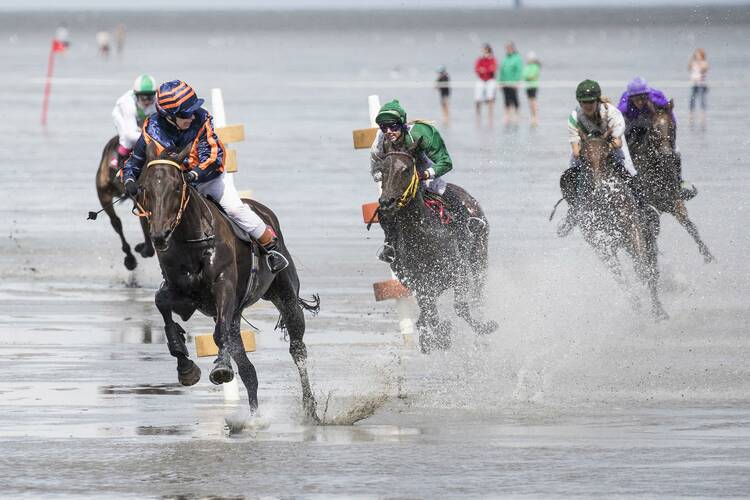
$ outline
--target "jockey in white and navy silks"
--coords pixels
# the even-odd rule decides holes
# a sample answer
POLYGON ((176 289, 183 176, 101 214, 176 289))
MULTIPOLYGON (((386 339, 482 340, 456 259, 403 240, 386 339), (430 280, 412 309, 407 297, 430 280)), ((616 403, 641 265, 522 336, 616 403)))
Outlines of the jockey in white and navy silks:
POLYGON ((112 111, 112 116, 118 135, 117 164, 112 167, 122 168, 126 159, 130 154, 141 133, 142 124, 148 116, 156 112, 155 103, 156 86, 154 78, 147 74, 143 74, 136 78, 132 89, 123 94, 117 101, 112 111))
POLYGON ((288 266, 288 260, 276 250, 277 240, 275 232, 248 206, 243 203, 234 185, 232 177, 226 174, 224 166, 226 151, 213 126, 213 119, 201 106, 205 100, 198 98, 193 88, 183 81, 175 80, 161 84, 157 93, 156 113, 146 119, 140 136, 123 170, 123 180, 128 196, 135 196, 138 191, 137 180, 144 167, 147 145, 153 142, 160 154, 164 149, 173 148, 179 151, 191 144, 190 151, 183 164, 186 180, 195 186, 198 192, 217 201, 229 216, 266 250, 269 266, 275 274, 288 266))

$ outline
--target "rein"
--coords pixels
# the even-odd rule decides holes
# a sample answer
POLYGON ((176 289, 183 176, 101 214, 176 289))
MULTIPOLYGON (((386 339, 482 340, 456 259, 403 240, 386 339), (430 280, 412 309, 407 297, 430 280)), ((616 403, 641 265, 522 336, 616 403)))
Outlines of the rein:
MULTIPOLYGON (((181 178, 183 182, 181 190, 181 197, 180 206, 176 218, 170 226, 170 234, 174 232, 174 231, 181 221, 185 210, 190 200, 190 195, 187 182, 182 174, 181 178)), ((173 161, 165 159, 157 159, 151 161, 146 165, 146 169, 155 165, 165 165, 175 167, 182 173, 182 167, 177 163, 173 161)), ((136 199, 135 204, 136 205, 133 209, 133 213, 139 217, 145 217, 150 222, 151 211, 147 211, 136 199), (136 207, 138 210, 136 213, 136 207)), ((144 191, 144 204, 145 202, 145 193, 144 191)))
POLYGON ((416 162, 413 156, 407 153, 399 151, 393 151, 386 154, 385 156, 394 155, 405 156, 411 161, 413 173, 410 182, 400 197, 398 203, 398 207, 401 208, 407 204, 410 201, 415 198, 419 186, 420 180, 416 166, 416 162))

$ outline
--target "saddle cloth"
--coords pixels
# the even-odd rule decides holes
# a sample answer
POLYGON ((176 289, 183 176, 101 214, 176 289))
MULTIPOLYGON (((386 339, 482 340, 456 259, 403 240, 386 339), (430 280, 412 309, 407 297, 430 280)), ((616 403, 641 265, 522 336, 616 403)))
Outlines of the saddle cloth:
POLYGON ((431 196, 432 193, 426 192, 424 199, 424 204, 429 208, 437 215, 440 222, 444 225, 449 225, 453 219, 449 210, 444 201, 439 196, 431 196))

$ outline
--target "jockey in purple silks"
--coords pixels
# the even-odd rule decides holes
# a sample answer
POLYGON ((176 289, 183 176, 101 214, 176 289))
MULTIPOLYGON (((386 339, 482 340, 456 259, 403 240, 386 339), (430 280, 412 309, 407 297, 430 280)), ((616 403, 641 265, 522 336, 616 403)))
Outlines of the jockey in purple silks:
MULTIPOLYGON (((654 106, 665 108, 669 106, 670 101, 660 90, 650 87, 643 77, 636 77, 628 83, 626 91, 622 95, 617 107, 626 121, 625 138, 629 145, 640 142, 644 137, 646 131, 651 127, 650 120, 651 109, 649 102, 654 106)), ((683 192, 683 198, 688 199, 694 196, 695 192, 688 189, 688 184, 682 179, 681 156, 676 144, 676 118, 672 110, 672 118, 675 124, 673 137, 671 142, 678 159, 678 173, 683 192)))

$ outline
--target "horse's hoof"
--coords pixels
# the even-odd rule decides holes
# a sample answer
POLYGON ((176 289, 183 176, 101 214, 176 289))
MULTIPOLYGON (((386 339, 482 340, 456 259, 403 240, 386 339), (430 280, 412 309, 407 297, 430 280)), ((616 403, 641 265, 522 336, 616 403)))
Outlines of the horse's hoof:
POLYGON ((182 370, 178 366, 178 380, 182 386, 191 386, 196 384, 200 379, 201 375, 201 371, 199 367, 192 361, 190 361, 190 366, 182 370))
POLYGON ((152 257, 155 252, 152 246, 147 247, 145 243, 137 243, 134 248, 136 252, 138 252, 142 257, 147 258, 152 257))
POLYGON ((211 382, 216 385, 220 385, 232 381, 234 377, 234 373, 231 367, 227 365, 223 364, 217 364, 212 370, 209 377, 211 382))
POLYGON ((708 264, 713 262, 716 260, 714 256, 711 253, 707 252, 703 254, 704 263, 708 264))
POLYGON ((486 335, 490 334, 494 332, 499 328, 499 324, 494 320, 490 320, 480 325, 480 327, 475 331, 479 335, 486 335))
POLYGON ((136 258, 132 255, 127 255, 124 259, 124 264, 127 270, 131 271, 133 270, 137 267, 137 263, 136 258))

